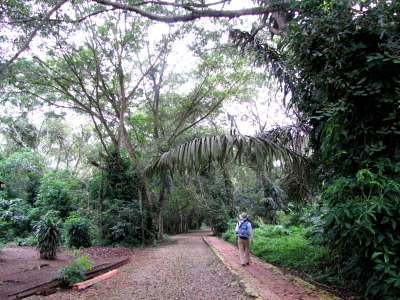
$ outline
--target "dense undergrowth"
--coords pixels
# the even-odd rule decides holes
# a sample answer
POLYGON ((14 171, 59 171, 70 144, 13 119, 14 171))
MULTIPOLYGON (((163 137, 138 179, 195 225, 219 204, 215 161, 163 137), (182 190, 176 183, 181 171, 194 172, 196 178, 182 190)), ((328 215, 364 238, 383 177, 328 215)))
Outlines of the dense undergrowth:
MULTIPOLYGON (((321 239, 321 214, 315 214, 315 207, 308 207, 287 216, 281 213, 279 219, 279 225, 271 225, 265 224, 259 219, 255 219, 249 220, 253 223, 254 242, 251 248, 251 253, 261 259, 294 274, 298 275, 307 280, 317 281, 318 282, 336 289, 346 291, 350 293, 356 291, 360 283, 347 280, 343 277, 331 272, 328 264, 329 248, 321 239)), ((222 238, 236 246, 236 235, 234 231, 234 222, 233 220, 229 230, 222 234, 222 238)), ((357 299, 364 299, 362 295, 357 299)))

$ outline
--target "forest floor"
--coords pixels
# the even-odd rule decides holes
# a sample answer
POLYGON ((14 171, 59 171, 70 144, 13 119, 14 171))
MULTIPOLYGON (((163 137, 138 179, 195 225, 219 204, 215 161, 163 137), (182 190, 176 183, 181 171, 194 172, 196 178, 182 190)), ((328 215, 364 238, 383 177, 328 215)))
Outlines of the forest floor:
MULTIPOLYGON (((157 246, 151 246, 138 249, 94 247, 82 249, 80 254, 87 253, 94 266, 117 261, 130 257, 130 261, 119 269, 119 273, 111 278, 82 291, 74 291, 70 289, 65 289, 44 298, 40 296, 31 296, 25 299, 35 300, 42 299, 50 300, 109 299, 127 300, 136 299, 260 299, 280 300, 293 299, 299 300, 324 299, 353 299, 342 295, 335 296, 322 289, 310 284, 252 256, 250 265, 245 267, 240 266, 237 248, 218 238, 210 236, 211 231, 208 229, 201 231, 172 237, 174 241, 161 243, 157 246)), ((67 249, 62 250, 53 261, 38 259, 38 253, 33 246, 2 246, 3 254, 0 255, 0 300, 11 299, 8 295, 51 280, 57 273, 58 267, 66 265, 75 258, 67 254, 67 249)))

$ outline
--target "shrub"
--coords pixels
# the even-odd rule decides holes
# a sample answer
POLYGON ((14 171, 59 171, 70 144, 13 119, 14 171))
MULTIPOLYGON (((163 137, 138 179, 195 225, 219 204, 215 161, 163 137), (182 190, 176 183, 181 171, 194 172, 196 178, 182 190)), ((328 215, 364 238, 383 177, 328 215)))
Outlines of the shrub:
POLYGON ((64 282, 65 284, 69 284, 71 285, 80 282, 84 281, 86 278, 86 274, 85 276, 84 271, 92 269, 91 265, 93 262, 89 260, 88 259, 88 254, 86 253, 80 257, 76 259, 72 262, 70 262, 71 266, 64 266, 60 267, 58 271, 61 274, 54 278, 55 280, 64 282))
POLYGON ((259 230, 257 229, 258 228, 254 229, 255 234, 256 232, 265 237, 276 237, 280 236, 289 235, 289 230, 284 228, 282 225, 266 225, 265 227, 259 230))
MULTIPOLYGON (((365 169, 358 172, 357 178, 339 178, 325 193, 325 197, 329 211, 324 217, 326 224, 325 228, 327 242, 330 247, 330 265, 331 271, 344 278, 357 282, 359 290, 366 291, 366 295, 379 299, 398 299, 400 292, 400 235, 397 230, 400 219, 400 186, 398 179, 394 181, 381 172, 375 174, 365 169)), ((382 169, 389 169, 389 165, 384 167, 382 169)))
POLYGON ((60 225, 60 221, 49 216, 45 216, 44 219, 37 224, 36 229, 37 229, 36 234, 38 241, 37 248, 40 254, 40 259, 47 259, 52 260, 56 258, 57 251, 60 243, 61 235, 60 225))
MULTIPOLYGON (((288 268, 296 272, 305 272, 312 277, 317 277, 324 273, 325 267, 324 263, 327 253, 327 246, 312 245, 304 236, 310 229, 309 228, 295 227, 284 228, 280 226, 265 225, 260 228, 253 229, 254 237, 254 243, 251 247, 251 253, 263 260, 283 268, 288 268)), ((236 245, 235 235, 233 230, 229 230, 223 234, 223 238, 232 244, 236 245)))
POLYGON ((89 221, 83 218, 71 216, 65 221, 64 226, 66 231, 67 239, 67 243, 69 247, 78 248, 86 248, 91 246, 92 244, 91 240, 90 233, 89 221))
POLYGON ((253 254, 268 262, 284 268, 289 268, 297 272, 307 271, 307 274, 312 275, 319 275, 323 269, 323 265, 326 253, 326 247, 323 247, 309 244, 307 239, 303 237, 307 230, 296 227, 292 227, 288 229, 282 229, 274 225, 275 228, 269 229, 254 229, 255 239, 254 244, 251 250, 253 254))
POLYGON ((0 198, 0 231, 2 239, 9 240, 14 240, 15 238, 28 236, 32 231, 32 221, 30 216, 30 212, 32 209, 31 205, 24 200, 18 199, 4 200, 0 198))

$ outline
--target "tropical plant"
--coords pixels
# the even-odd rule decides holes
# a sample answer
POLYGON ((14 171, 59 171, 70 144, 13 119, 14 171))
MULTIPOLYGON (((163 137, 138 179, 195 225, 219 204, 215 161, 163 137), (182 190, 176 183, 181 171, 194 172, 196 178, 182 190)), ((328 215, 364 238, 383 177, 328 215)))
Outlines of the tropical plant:
POLYGON ((75 214, 66 219, 64 226, 66 231, 67 243, 69 247, 78 248, 76 249, 89 247, 92 245, 90 233, 90 229, 89 220, 81 217, 79 217, 75 214))
POLYGON ((215 198, 213 200, 212 198, 208 207, 207 212, 208 221, 210 224, 214 235, 220 236, 225 232, 228 230, 229 222, 228 224, 229 219, 230 219, 225 206, 221 198, 215 198))
POLYGON ((83 281, 87 278, 83 271, 91 270, 93 261, 88 260, 88 254, 84 253, 83 255, 77 258, 72 262, 70 262, 71 266, 64 266, 60 267, 58 271, 59 275, 52 279, 63 282, 66 285, 71 285, 83 281))
POLYGON ((24 200, 18 199, 4 200, 0 198, 0 231, 2 231, 2 238, 10 240, 19 237, 23 238, 32 233, 32 225, 33 221, 31 217, 31 213, 33 210, 31 205, 24 200))
POLYGON ((399 210, 398 198, 400 193, 396 186, 400 161, 399 143, 400 139, 398 105, 400 83, 398 79, 400 74, 398 66, 400 53, 399 38, 399 3, 394 1, 302 1, 297 4, 306 10, 307 14, 298 14, 286 28, 287 37, 279 42, 277 49, 272 49, 269 43, 255 38, 257 34, 236 32, 233 36, 246 49, 251 49, 257 56, 259 60, 270 64, 279 82, 284 85, 284 91, 292 91, 291 104, 298 112, 301 124, 309 134, 315 174, 315 184, 323 184, 321 202, 325 207, 325 233, 332 255, 331 270, 356 282, 357 288, 377 299, 393 299, 399 296, 399 271, 392 255, 397 255, 393 247, 399 243, 399 238, 394 232, 397 225, 397 215, 392 213, 399 210), (355 177, 360 170, 368 170, 373 174, 368 183, 355 177), (379 251, 375 239, 389 241, 379 251), (368 190, 370 183, 374 188, 368 190), (388 234, 390 239, 384 239, 388 234))
POLYGON ((147 173, 150 175, 157 173, 165 174, 167 171, 171 172, 178 171, 183 174, 185 172, 192 173, 201 171, 200 169, 214 161, 222 165, 227 162, 230 156, 234 157, 235 161, 239 164, 245 159, 247 163, 260 172, 264 170, 271 171, 278 160, 281 162, 281 167, 290 170, 306 183, 307 173, 305 172, 307 161, 305 157, 287 147, 278 144, 268 139, 242 135, 222 135, 202 138, 198 138, 183 144, 163 154, 155 159, 147 169, 147 173))
POLYGON ((66 219, 70 214, 72 212, 78 208, 79 201, 85 200, 86 192, 82 183, 77 176, 71 173, 68 168, 64 170, 55 170, 47 173, 42 177, 37 203, 36 201, 35 206, 45 211, 50 209, 59 212, 62 219, 66 219))
POLYGON ((39 251, 41 259, 45 259, 52 260, 56 258, 61 239, 61 222, 55 218, 47 215, 36 225, 36 234, 38 241, 37 250, 39 251))
POLYGON ((32 205, 36 200, 40 183, 40 179, 43 175, 44 167, 41 155, 37 152, 26 151, 16 152, 6 158, 0 157, 0 179, 7 184, 3 187, 5 193, 4 198, 9 199, 19 198, 29 202, 32 205))
MULTIPOLYGON (((145 201, 142 205, 142 210, 139 202, 138 187, 140 184, 141 176, 136 167, 128 157, 124 156, 118 156, 114 149, 109 148, 109 153, 115 156, 117 159, 107 156, 102 159, 101 173, 96 175, 102 177, 95 179, 103 182, 99 185, 95 181, 91 193, 93 197, 99 198, 97 203, 98 213, 98 222, 101 233, 102 244, 107 245, 121 244, 130 245, 138 244, 153 234, 150 230, 144 230, 148 216, 144 213, 148 211, 145 201)), ((151 229, 151 221, 149 221, 148 229, 151 229)))
POLYGON ((399 261, 400 253, 399 249, 400 241, 400 235, 396 230, 400 220, 400 209, 399 205, 400 197, 399 175, 395 180, 381 173, 375 174, 367 169, 359 171, 356 179, 343 177, 336 180, 326 191, 326 208, 330 209, 324 216, 326 233, 324 237, 330 246, 329 264, 333 270, 342 277, 351 280, 358 279, 358 289, 367 288, 367 293, 371 295, 376 299, 394 299, 400 295, 400 272, 399 261))

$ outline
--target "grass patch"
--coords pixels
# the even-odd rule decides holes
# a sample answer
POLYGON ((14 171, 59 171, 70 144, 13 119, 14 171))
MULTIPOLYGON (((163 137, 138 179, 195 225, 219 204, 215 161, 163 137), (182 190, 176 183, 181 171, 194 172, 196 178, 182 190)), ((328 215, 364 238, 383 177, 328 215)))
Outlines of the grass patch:
MULTIPOLYGON (((303 272, 307 273, 310 277, 317 277, 324 273, 325 269, 324 265, 327 249, 325 246, 311 245, 304 235, 310 230, 306 228, 292 226, 288 228, 281 226, 266 225, 261 228, 253 229, 254 235, 254 243, 250 248, 252 254, 267 262, 279 267, 286 268, 298 273, 303 272)), ((222 235, 223 239, 236 246, 236 236, 234 230, 229 230, 222 235)))
POLYGON ((308 229, 292 228, 277 230, 275 228, 275 235, 272 228, 267 230, 263 229, 254 229, 255 240, 251 249, 252 253, 263 260, 283 268, 289 268, 293 271, 300 272, 305 272, 309 275, 317 277, 324 268, 324 261, 327 249, 326 247, 309 244, 309 242, 304 236, 308 229))

